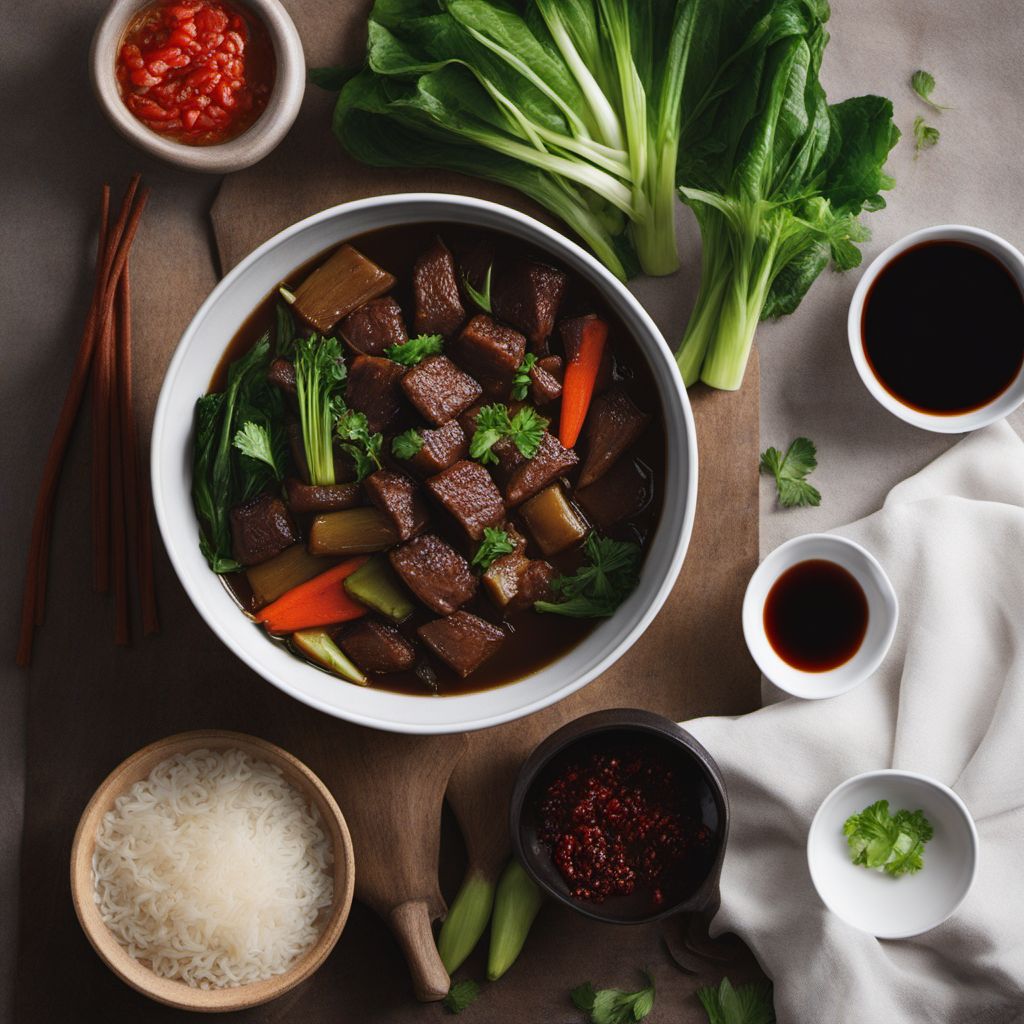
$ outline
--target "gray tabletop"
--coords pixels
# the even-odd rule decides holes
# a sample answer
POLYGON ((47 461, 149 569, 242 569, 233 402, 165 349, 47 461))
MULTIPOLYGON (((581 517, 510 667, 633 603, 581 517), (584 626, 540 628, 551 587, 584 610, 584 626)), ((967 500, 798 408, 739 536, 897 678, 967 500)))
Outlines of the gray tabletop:
MULTIPOLYGON (((0 666, 0 1007, 7 1009, 13 975, 23 774, 24 676, 12 664, 31 507, 45 450, 66 385, 89 287, 86 263, 99 188, 104 179, 123 183, 132 169, 142 169, 155 190, 143 241, 154 259, 213 264, 204 225, 218 181, 154 166, 121 142, 107 126, 88 95, 86 64, 89 37, 104 5, 103 0, 37 0, 7 22, 0 44, 0 73, 7 102, 2 160, 0 282, 4 320, 0 405, 6 412, 4 444, 0 444, 1 565, 0 626, 9 646, 0 666)), ((1024 47, 1024 14, 1016 0, 978 0, 969 4, 927 0, 848 0, 836 3, 823 77, 832 99, 870 90, 895 98, 898 125, 907 136, 921 107, 906 84, 913 69, 924 66, 936 75, 942 99, 956 107, 932 119, 943 131, 939 145, 916 160, 905 138, 889 163, 899 183, 887 210, 870 218, 874 239, 864 247, 867 258, 912 229, 935 223, 964 222, 990 228, 1019 246, 1023 241, 1024 81, 1019 67, 1024 47)), ((782 446, 801 433, 818 443, 820 467, 814 477, 825 498, 820 509, 778 511, 767 480, 762 489, 761 542, 764 552, 798 532, 827 529, 876 509, 890 486, 926 463, 957 439, 915 430, 885 413, 862 389, 846 350, 845 310, 857 276, 825 273, 796 315, 761 329, 762 443, 782 446)), ((679 337, 696 286, 694 228, 687 212, 680 210, 684 252, 690 258, 680 275, 634 285, 672 344, 679 337)), ((67 472, 85 474, 84 432, 78 431, 67 472)), ((187 294, 179 299, 194 308, 204 296, 187 294)), ((46 642, 60 643, 59 630, 50 630, 46 642)), ((68 651, 68 657, 89 657, 86 651, 68 651)))

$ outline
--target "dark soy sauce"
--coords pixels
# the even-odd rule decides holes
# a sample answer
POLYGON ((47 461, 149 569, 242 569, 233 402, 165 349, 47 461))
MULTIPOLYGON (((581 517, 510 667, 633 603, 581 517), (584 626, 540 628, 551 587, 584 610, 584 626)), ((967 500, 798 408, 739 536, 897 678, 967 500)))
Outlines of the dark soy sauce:
POLYGON ((895 258, 880 272, 868 291, 862 315, 862 340, 866 357, 880 383, 899 401, 926 413, 952 415, 968 412, 990 403, 1010 386, 1024 363, 1024 295, 1005 264, 983 249, 962 242, 936 241, 916 245, 895 258))
POLYGON ((806 672, 824 672, 835 668, 850 660, 858 650, 866 633, 868 622, 868 604, 863 589, 851 573, 836 563, 820 558, 797 563, 780 576, 769 592, 764 605, 763 620, 769 642, 779 657, 792 667, 806 672))

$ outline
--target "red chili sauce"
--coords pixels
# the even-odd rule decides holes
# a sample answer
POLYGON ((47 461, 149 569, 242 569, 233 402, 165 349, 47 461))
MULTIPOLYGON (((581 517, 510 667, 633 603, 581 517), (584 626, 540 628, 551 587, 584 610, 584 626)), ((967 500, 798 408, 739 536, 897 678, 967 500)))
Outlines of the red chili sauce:
POLYGON ((188 145, 213 145, 238 136, 255 122, 266 106, 275 80, 274 48, 264 25, 253 15, 234 4, 208 0, 186 0, 182 2, 157 2, 145 8, 130 22, 120 45, 115 71, 124 103, 134 116, 153 131, 188 145))
POLYGON ((575 899, 602 902, 608 897, 646 892, 654 909, 664 903, 666 880, 698 851, 702 864, 713 837, 708 827, 702 823, 688 786, 683 786, 671 767, 652 754, 627 750, 618 756, 598 751, 582 762, 569 765, 547 787, 540 800, 538 838, 550 849, 553 860, 575 899))

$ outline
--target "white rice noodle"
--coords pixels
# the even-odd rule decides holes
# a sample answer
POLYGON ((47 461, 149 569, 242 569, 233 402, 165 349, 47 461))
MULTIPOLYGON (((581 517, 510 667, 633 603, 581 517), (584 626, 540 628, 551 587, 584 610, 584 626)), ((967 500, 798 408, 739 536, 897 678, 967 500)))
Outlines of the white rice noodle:
POLYGON ((274 767, 238 750, 213 751, 202 749, 167 759, 117 800, 100 825, 93 862, 95 899, 103 919, 124 949, 159 975, 205 989, 244 985, 283 973, 316 942, 332 900, 331 849, 318 812, 274 767))

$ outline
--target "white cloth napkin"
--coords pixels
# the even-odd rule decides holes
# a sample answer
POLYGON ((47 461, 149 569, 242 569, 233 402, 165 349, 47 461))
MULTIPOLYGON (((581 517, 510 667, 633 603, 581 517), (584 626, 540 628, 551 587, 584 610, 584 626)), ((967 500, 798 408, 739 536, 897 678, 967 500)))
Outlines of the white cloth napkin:
POLYGON ((1024 444, 1004 422, 967 437, 919 473, 893 488, 880 511, 835 532, 862 543, 884 566, 898 593, 902 613, 895 641, 883 665, 871 679, 842 697, 817 701, 786 699, 740 718, 704 718, 687 725, 712 753, 726 776, 733 822, 721 882, 722 905, 713 932, 735 931, 749 944, 773 982, 779 1024, 1001 1024, 1024 1021, 1024 444), (833 787, 854 774, 886 767, 919 771, 943 781, 961 795, 976 822, 980 839, 978 874, 966 901, 944 925, 913 939, 881 942, 848 926, 824 907, 812 886, 804 847, 813 813, 833 787))

